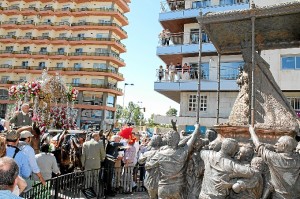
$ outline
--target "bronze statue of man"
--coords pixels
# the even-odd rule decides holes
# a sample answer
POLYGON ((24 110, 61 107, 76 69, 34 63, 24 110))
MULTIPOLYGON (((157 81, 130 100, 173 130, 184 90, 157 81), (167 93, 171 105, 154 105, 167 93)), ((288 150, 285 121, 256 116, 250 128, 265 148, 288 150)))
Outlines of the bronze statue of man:
POLYGON ((229 182, 233 178, 249 178, 253 176, 254 170, 246 166, 239 164, 234 161, 232 157, 235 155, 238 150, 238 142, 231 138, 227 138, 223 140, 220 151, 218 152, 211 150, 202 150, 200 153, 201 157, 204 162, 205 166, 204 176, 203 178, 202 187, 199 198, 202 199, 225 199, 229 194, 229 187, 224 186, 220 186, 224 181, 229 182))
POLYGON ((271 183, 274 188, 274 192, 272 195, 272 199, 282 199, 280 198, 289 199, 296 199, 300 198, 299 178, 300 170, 300 155, 294 152, 296 148, 297 143, 293 137, 287 136, 281 136, 275 145, 275 152, 268 149, 264 144, 260 142, 252 126, 250 126, 249 131, 254 144, 258 152, 258 155, 262 157, 262 158, 268 166, 270 171, 271 179, 271 183))
POLYGON ((195 130, 191 137, 186 144, 180 144, 179 146, 180 136, 177 131, 169 131, 166 136, 167 145, 162 147, 159 152, 154 155, 146 164, 146 169, 158 168, 160 177, 158 184, 158 197, 162 199, 184 199, 186 194, 185 191, 186 181, 185 176, 186 168, 185 166, 187 162, 188 156, 192 152, 194 142, 199 135, 199 124, 195 124, 195 130))

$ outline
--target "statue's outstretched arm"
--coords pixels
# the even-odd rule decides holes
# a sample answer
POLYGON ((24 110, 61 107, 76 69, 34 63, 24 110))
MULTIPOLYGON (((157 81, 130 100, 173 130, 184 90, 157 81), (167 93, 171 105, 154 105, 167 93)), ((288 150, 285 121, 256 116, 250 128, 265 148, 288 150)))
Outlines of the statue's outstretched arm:
POLYGON ((256 134, 254 129, 250 124, 249 129, 249 131, 253 142, 256 148, 260 145, 260 142, 257 135, 256 134))
POLYGON ((200 134, 199 127, 200 129, 200 124, 196 124, 194 125, 195 127, 194 133, 193 131, 191 138, 188 140, 187 144, 189 153, 192 151, 194 143, 196 139, 200 134))

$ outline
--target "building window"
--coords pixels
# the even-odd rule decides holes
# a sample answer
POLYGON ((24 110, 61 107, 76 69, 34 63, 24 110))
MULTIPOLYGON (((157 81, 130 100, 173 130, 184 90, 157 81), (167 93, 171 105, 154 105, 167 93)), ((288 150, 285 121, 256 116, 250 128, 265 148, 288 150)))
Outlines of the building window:
POLYGON ((47 52, 47 47, 41 47, 40 50, 40 52, 47 52))
MULTIPOLYGON (((201 79, 204 79, 208 80, 209 78, 209 63, 202 63, 201 66, 201 79)), ((193 79, 198 79, 198 63, 190 63, 190 78, 193 79)))
POLYGON ((45 62, 39 62, 39 69, 45 69, 45 62))
POLYGON ((72 80, 72 84, 75 86, 79 86, 80 82, 80 78, 73 78, 72 80))
POLYGON ((106 111, 108 110, 104 111, 106 112, 106 119, 114 119, 114 112, 110 111, 106 111))
POLYGON ((91 82, 92 85, 103 85, 104 84, 104 80, 102 79, 92 79, 91 82))
POLYGON ((300 69, 300 55, 296 55, 298 56, 285 56, 281 58, 282 60, 281 65, 282 63, 282 69, 292 70, 295 69, 300 69))
POLYGON ((115 97, 113 96, 109 96, 108 95, 107 100, 106 106, 110 107, 114 107, 114 105, 115 97))
POLYGON ((28 61, 22 61, 22 68, 27 68, 28 66, 28 61))
POLYGON ((94 63, 93 66, 94 69, 106 69, 106 64, 104 63, 94 63))
POLYGON ((289 97, 287 98, 290 103, 292 107, 295 111, 300 111, 300 98, 296 97, 289 97))
POLYGON ((9 82, 9 76, 1 76, 1 83, 7 83, 8 80, 9 82))
MULTIPOLYGON (((188 110, 193 112, 197 111, 197 95, 190 95, 189 98, 188 110)), ((200 96, 200 111, 207 111, 207 96, 200 96)))
POLYGON ((220 5, 230 5, 234 4, 234 0, 220 0, 220 5))
POLYGON ((60 63, 56 63, 56 67, 59 68, 63 68, 63 62, 58 62, 60 63))
POLYGON ((204 0, 200 1, 196 1, 192 3, 192 7, 193 9, 206 7, 211 6, 211 0, 204 0))
POLYGON ((59 36, 61 38, 65 38, 66 37, 66 33, 60 33, 59 36))
POLYGON ((6 49, 4 50, 9 51, 13 51, 13 46, 6 46, 6 49))
POLYGON ((74 63, 74 68, 76 69, 80 69, 81 67, 81 63, 74 63))
POLYGON ((220 68, 220 77, 221 79, 230 80, 236 80, 238 77, 240 73, 240 69, 243 68, 244 64, 244 62, 222 62, 220 68))

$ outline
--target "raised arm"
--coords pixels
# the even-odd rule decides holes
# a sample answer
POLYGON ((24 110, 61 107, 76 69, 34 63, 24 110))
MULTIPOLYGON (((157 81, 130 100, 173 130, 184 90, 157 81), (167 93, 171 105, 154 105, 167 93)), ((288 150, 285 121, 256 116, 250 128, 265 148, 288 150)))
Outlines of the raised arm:
POLYGON ((200 134, 199 127, 200 129, 200 124, 196 124, 194 125, 195 127, 194 133, 193 131, 191 138, 190 138, 187 143, 188 149, 189 154, 191 151, 192 151, 194 143, 196 139, 199 135, 200 134))
POLYGON ((258 137, 255 132, 253 127, 250 125, 249 127, 249 131, 253 142, 256 148, 260 145, 260 143, 258 137))

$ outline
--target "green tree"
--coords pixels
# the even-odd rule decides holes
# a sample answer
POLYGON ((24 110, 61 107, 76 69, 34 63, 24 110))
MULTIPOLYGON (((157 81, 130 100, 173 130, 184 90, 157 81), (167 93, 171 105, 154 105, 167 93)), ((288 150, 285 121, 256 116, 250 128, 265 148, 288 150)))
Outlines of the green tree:
POLYGON ((174 108, 170 107, 168 111, 166 113, 167 116, 177 116, 177 110, 174 108))
POLYGON ((122 120, 122 122, 134 122, 136 126, 137 125, 144 124, 144 115, 139 105, 132 102, 129 102, 127 107, 122 108, 122 107, 119 108, 120 112, 118 112, 118 106, 117 109, 117 118, 118 120, 122 120), (119 115, 119 119, 118 117, 119 115))

